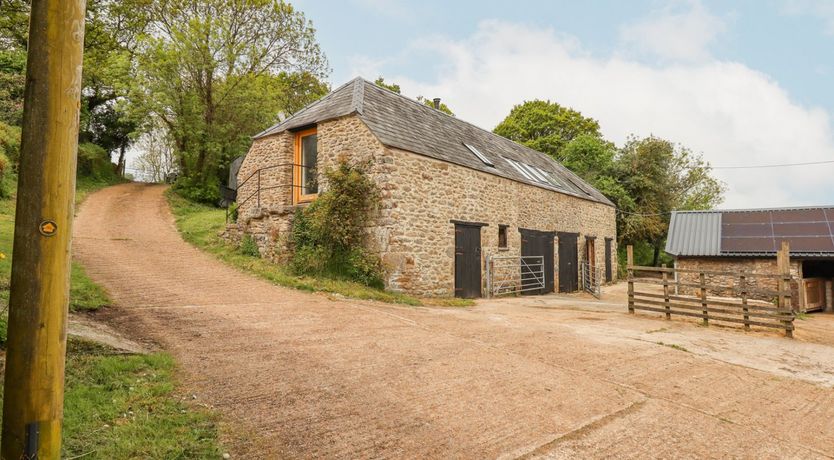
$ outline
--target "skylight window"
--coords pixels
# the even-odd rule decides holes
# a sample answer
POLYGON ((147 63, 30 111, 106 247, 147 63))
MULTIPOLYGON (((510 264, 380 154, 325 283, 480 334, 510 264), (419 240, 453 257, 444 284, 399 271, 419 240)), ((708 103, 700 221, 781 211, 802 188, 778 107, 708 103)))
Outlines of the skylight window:
POLYGON ((506 161, 518 172, 522 175, 525 179, 543 184, 561 188, 564 186, 555 180, 551 174, 537 167, 505 158, 506 161))
POLYGON ((469 144, 464 143, 465 146, 479 159, 485 164, 489 166, 494 167, 494 164, 482 153, 475 147, 469 144))

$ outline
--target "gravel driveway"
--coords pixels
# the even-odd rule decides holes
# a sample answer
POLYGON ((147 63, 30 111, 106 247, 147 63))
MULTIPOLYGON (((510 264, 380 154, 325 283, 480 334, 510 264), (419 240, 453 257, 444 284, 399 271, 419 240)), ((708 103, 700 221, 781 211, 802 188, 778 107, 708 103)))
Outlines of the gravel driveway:
POLYGON ((829 344, 790 340, 765 334, 701 328, 689 322, 665 321, 647 316, 630 316, 610 305, 553 297, 484 302, 466 309, 403 307, 363 301, 340 300, 278 287, 230 268, 180 240, 160 187, 126 183, 90 195, 76 218, 74 251, 93 279, 106 287, 117 305, 109 314, 115 326, 133 337, 150 339, 171 352, 179 362, 184 390, 197 395, 197 401, 215 406, 222 416, 223 436, 235 458, 337 457, 435 458, 536 457, 727 458, 834 458, 834 348, 829 344))

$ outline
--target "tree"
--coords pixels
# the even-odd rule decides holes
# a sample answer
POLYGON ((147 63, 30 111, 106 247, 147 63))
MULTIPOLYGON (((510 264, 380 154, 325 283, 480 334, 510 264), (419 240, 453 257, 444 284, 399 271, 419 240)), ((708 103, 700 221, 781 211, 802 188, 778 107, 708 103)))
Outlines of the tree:
POLYGON ((0 51, 0 122, 12 125, 19 126, 22 121, 25 75, 26 55, 25 50, 15 48, 11 48, 6 50, 0 51))
POLYGON ((533 100, 514 106, 509 115, 493 129, 495 133, 558 159, 560 150, 572 140, 581 135, 585 134, 601 138, 599 123, 595 120, 584 116, 579 112, 570 108, 564 107, 554 102, 539 100, 533 100))
MULTIPOLYGON (((385 83, 384 77, 380 76, 373 82, 378 86, 389 90, 398 94, 401 94, 401 89, 399 85, 394 83, 385 83)), ((433 100, 428 99, 421 95, 418 95, 416 100, 424 105, 434 108, 434 104, 433 100)), ((454 116, 454 114, 451 110, 446 104, 441 102, 439 110, 451 116, 454 116)))
POLYGON ((142 135, 139 139, 136 146, 143 151, 135 161, 135 168, 142 172, 143 178, 154 182, 164 182, 170 174, 176 171, 176 164, 173 146, 166 132, 161 126, 157 126, 142 135))
POLYGON ((671 211, 713 208, 723 201, 724 184, 710 175, 711 169, 701 156, 693 153, 689 149, 666 140, 652 136, 642 139, 630 138, 619 152, 616 162, 618 181, 629 195, 630 201, 619 206, 618 234, 622 242, 646 241, 654 248, 653 265, 657 264, 662 246, 667 234, 671 211))
POLYGON ((324 87, 317 80, 324 77, 328 71, 327 62, 315 39, 315 30, 301 12, 280 0, 164 0, 149 3, 150 27, 142 42, 139 62, 141 91, 133 99, 143 100, 148 110, 162 121, 173 141, 180 174, 177 187, 189 197, 209 202, 218 199, 217 185, 227 174, 230 161, 245 152, 250 143, 250 136, 273 123, 281 111, 291 111, 310 99, 303 91, 306 86, 314 96, 324 87))

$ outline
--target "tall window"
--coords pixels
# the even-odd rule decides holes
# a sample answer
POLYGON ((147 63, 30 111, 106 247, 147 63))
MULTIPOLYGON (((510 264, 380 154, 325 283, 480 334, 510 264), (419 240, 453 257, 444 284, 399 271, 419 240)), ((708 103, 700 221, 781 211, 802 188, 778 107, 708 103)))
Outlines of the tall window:
POLYGON ((498 245, 499 249, 504 249, 508 248, 507 234, 507 230, 508 226, 506 225, 498 225, 498 245))
POLYGON ((295 203, 310 201, 316 198, 318 191, 316 168, 317 160, 317 133, 315 128, 303 131, 296 134, 294 168, 294 185, 293 189, 294 199, 295 203))

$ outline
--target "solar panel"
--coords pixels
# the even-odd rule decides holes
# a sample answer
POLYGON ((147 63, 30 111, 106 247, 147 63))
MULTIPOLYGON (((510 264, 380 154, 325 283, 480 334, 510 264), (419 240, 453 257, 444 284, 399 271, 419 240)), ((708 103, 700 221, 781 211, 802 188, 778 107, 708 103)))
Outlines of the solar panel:
POLYGON ((814 209, 790 209, 755 211, 731 211, 722 213, 721 236, 721 253, 772 253, 777 251, 782 241, 788 241, 792 252, 819 253, 827 253, 834 252, 834 208, 818 208, 814 209))

